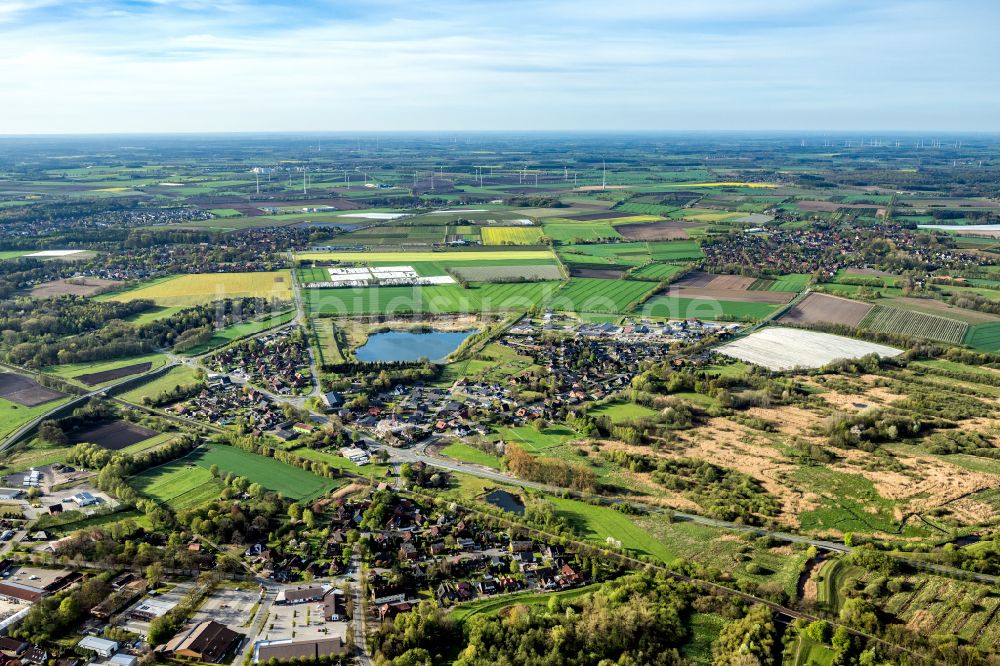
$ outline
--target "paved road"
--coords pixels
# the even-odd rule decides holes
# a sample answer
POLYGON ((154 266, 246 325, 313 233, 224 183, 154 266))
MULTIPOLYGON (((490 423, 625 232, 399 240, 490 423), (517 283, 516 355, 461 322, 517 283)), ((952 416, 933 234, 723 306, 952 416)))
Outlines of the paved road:
MULTIPOLYGON (((301 286, 299 283, 295 268, 294 253, 290 251, 289 255, 293 267, 290 272, 292 277, 292 286, 294 303, 296 310, 296 316, 295 323, 299 325, 306 331, 311 331, 311 324, 308 318, 304 305, 301 292, 301 286)), ((320 375, 315 356, 315 352, 311 343, 306 346, 310 361, 311 380, 313 383, 313 388, 309 397, 319 397, 322 393, 321 388, 320 375)))
POLYGON ((354 611, 352 621, 354 629, 355 649, 355 655, 360 666, 371 666, 371 660, 368 651, 366 637, 364 629, 364 615, 362 601, 362 583, 361 578, 362 574, 360 554, 356 547, 344 577, 354 579, 351 584, 354 601, 354 611))

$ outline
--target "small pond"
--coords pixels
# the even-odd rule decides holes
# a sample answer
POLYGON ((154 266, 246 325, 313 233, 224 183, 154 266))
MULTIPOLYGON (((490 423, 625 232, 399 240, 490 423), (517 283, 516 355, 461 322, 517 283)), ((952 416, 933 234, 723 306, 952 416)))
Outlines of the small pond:
POLYGON ((485 501, 506 511, 519 515, 524 515, 525 511, 525 506, 518 496, 503 490, 491 490, 491 492, 484 496, 485 501))
POLYGON ((354 352, 357 360, 365 362, 381 362, 414 361, 424 357, 434 362, 441 361, 458 348, 464 340, 478 331, 451 332, 436 331, 426 332, 415 332, 393 331, 371 335, 365 344, 354 352))

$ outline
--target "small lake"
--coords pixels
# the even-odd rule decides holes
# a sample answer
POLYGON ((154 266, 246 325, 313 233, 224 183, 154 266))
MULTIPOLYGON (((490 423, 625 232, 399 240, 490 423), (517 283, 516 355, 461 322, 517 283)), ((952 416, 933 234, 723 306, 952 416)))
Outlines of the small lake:
POLYGON ((506 511, 519 515, 524 515, 525 511, 525 506, 518 496, 503 490, 494 490, 484 496, 485 501, 506 511))
POLYGON ((451 332, 436 331, 426 332, 415 332, 393 331, 371 335, 365 344, 354 352, 357 360, 365 362, 381 362, 414 361, 424 357, 435 362, 442 360, 458 348, 465 339, 479 331, 470 329, 469 331, 451 332))

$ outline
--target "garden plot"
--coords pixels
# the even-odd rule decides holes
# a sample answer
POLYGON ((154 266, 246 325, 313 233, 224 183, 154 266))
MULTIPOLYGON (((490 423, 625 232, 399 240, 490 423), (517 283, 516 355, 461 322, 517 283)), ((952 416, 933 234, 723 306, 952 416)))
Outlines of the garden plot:
POLYGON ((778 371, 799 368, 818 368, 840 359, 854 359, 873 353, 883 357, 895 357, 903 352, 895 348, 825 333, 777 327, 770 327, 724 345, 716 350, 721 354, 778 371))

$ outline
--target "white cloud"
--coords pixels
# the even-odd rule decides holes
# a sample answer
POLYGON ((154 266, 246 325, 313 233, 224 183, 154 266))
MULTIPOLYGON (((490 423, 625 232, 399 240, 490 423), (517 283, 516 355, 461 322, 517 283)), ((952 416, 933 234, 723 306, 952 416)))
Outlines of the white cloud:
MULTIPOLYGON (((359 7, 344 15, 335 7, 311 7, 306 18, 236 2, 219 5, 198 0, 155 0, 151 12, 109 6, 99 18, 84 10, 66 21, 11 20, 0 45, 0 87, 6 99, 0 113, 2 132, 419 129, 641 129, 917 127, 930 122, 960 128, 1000 129, 990 110, 1000 101, 994 65, 1000 58, 995 42, 974 37, 989 33, 989 21, 971 24, 962 11, 934 3, 910 4, 908 12, 889 2, 876 7, 835 0, 819 2, 713 0, 697 3, 596 2, 437 4, 426 8, 406 3, 377 3, 371 12, 359 7)), ((21 2, 20 17, 42 3, 21 2)))

